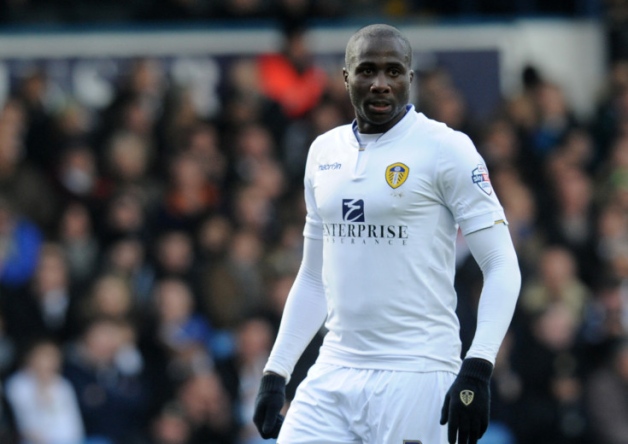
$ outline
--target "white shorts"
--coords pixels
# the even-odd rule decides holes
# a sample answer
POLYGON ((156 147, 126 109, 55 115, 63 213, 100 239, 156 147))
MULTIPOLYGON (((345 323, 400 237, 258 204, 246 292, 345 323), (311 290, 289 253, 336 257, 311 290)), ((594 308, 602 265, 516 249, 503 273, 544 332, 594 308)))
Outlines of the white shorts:
POLYGON ((447 372, 410 372, 348 368, 316 363, 311 368, 306 379, 301 383, 289 408, 277 442, 279 444, 341 444, 350 443, 373 444, 447 444, 447 428, 439 424, 441 410, 445 395, 455 378, 455 374, 447 372))

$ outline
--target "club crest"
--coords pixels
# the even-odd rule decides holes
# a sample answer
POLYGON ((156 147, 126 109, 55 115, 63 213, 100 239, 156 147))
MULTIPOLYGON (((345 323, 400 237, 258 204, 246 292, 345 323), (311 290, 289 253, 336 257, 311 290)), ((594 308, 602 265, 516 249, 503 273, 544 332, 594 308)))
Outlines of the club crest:
POLYGON ((409 168, 405 164, 401 163, 395 163, 386 167, 386 171, 385 176, 387 184, 394 189, 395 189, 402 185, 406 180, 409 174, 409 168))
POLYGON ((462 402, 465 406, 467 406, 473 402, 474 396, 474 392, 470 390, 462 390, 460 393, 460 398, 462 402))

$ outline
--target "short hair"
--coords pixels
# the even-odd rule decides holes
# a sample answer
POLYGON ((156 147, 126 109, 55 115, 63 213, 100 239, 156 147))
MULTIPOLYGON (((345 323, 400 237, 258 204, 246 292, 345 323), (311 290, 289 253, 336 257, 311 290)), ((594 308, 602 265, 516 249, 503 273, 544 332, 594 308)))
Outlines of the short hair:
POLYGON ((412 48, 409 40, 398 28, 385 24, 371 24, 363 27, 357 30, 350 38, 347 44, 345 54, 345 66, 349 67, 349 61, 352 55, 353 49, 357 41, 362 38, 379 37, 393 37, 399 40, 403 44, 406 55, 408 66, 411 66, 412 60, 412 48))

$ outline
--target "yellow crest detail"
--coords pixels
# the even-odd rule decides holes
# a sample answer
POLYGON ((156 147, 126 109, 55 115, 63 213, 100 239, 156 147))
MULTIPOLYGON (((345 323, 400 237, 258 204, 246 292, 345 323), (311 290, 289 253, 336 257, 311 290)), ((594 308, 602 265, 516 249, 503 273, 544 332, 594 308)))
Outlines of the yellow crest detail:
POLYGON ((460 393, 460 398, 463 403, 463 404, 467 406, 473 402, 474 396, 474 392, 470 390, 462 390, 460 393))
POLYGON ((387 184, 394 189, 402 185, 406 180, 409 174, 409 168, 405 164, 401 163, 395 163, 386 167, 386 171, 385 176, 387 184))

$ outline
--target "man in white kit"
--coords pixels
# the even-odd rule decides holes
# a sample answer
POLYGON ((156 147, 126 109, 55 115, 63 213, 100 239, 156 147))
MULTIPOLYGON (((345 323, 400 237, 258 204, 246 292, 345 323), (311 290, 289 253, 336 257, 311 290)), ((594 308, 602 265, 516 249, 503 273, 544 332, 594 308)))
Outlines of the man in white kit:
POLYGON ((492 188, 485 163, 468 137, 418 113, 409 105, 412 50, 407 37, 389 25, 371 25, 357 31, 348 41, 343 75, 357 117, 352 125, 338 127, 316 138, 309 152, 304 180, 307 211, 303 260, 287 301, 278 336, 266 365, 253 418, 263 438, 278 437, 278 444, 328 443, 413 444, 476 443, 488 427, 490 398, 489 384, 496 354, 511 321, 520 287, 520 272, 502 208, 492 188), (454 285, 456 234, 460 228, 484 276, 476 332, 471 347, 462 362, 454 285), (298 389, 284 421, 281 411, 285 402, 285 386, 300 355, 324 322, 328 330, 317 360, 298 389))

